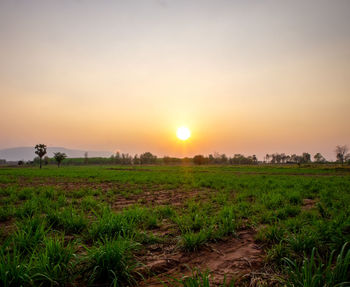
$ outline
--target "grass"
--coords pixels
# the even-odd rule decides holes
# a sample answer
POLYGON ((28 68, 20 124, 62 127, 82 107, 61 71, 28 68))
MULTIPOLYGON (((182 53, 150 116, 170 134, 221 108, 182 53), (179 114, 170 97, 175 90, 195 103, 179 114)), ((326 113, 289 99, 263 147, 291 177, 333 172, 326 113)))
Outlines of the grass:
POLYGON ((89 275, 89 281, 93 283, 110 282, 115 286, 125 286, 122 284, 135 284, 136 282, 134 274, 138 265, 131 254, 138 246, 138 244, 120 237, 117 239, 107 239, 99 240, 96 246, 88 250, 88 254, 87 258, 88 262, 88 267, 87 272, 89 275))
POLYGON ((43 243, 44 247, 34 255, 35 257, 35 264, 33 270, 33 279, 36 285, 43 286, 63 286, 67 283, 74 279, 73 273, 74 267, 73 260, 75 256, 74 252, 73 245, 69 243, 65 246, 63 237, 57 237, 55 238, 45 238, 43 243))
MULTIPOLYGON (((211 284, 210 272, 211 271, 207 270, 203 272, 198 269, 196 269, 192 271, 192 275, 190 276, 184 276, 183 278, 179 279, 173 279, 169 286, 176 287, 209 287, 214 285, 215 284, 211 284)), ((226 278, 224 281, 219 287, 233 287, 235 286, 234 281, 232 281, 228 283, 226 283, 226 278)))
POLYGON ((185 250, 190 251, 194 251, 198 250, 201 246, 210 240, 212 232, 209 230, 202 229, 198 232, 194 232, 190 231, 181 235, 181 245, 185 250))
POLYGON ((109 208, 103 210, 101 215, 97 216, 97 220, 91 224, 89 231, 89 235, 91 239, 95 240, 107 238, 116 238, 120 236, 127 238, 132 237, 135 233, 135 229, 136 223, 134 218, 125 216, 125 214, 116 214, 112 212, 109 208))
POLYGON ((85 214, 79 213, 74 209, 71 207, 67 207, 69 208, 65 208, 62 210, 51 210, 47 215, 47 220, 53 229, 54 228, 60 230, 64 230, 66 233, 71 234, 79 233, 83 231, 83 230, 87 228, 87 220, 84 215, 85 214))
POLYGON ((336 252, 334 249, 328 259, 323 260, 318 256, 315 248, 313 248, 310 259, 309 257, 304 258, 301 264, 288 258, 283 258, 287 265, 288 279, 287 286, 313 287, 330 286, 350 286, 350 251, 348 247, 348 243, 345 243, 342 248, 339 254, 335 256, 336 252))
POLYGON ((27 286, 33 283, 33 281, 31 277, 32 275, 33 262, 32 258, 25 260, 24 259, 19 251, 15 248, 11 251, 4 249, 6 248, 0 248, 0 286, 16 287, 19 286, 27 286))
POLYGON ((17 230, 13 233, 12 238, 12 245, 22 253, 30 253, 39 245, 43 242, 48 232, 47 226, 45 221, 40 218, 36 217, 37 218, 28 218, 22 221, 17 223, 17 230))
MULTIPOLYGON (((334 286, 349 281, 349 248, 345 243, 350 241, 350 169, 327 166, 268 166, 137 166, 130 168, 122 166, 113 169, 109 166, 65 166, 59 169, 47 165, 41 170, 34 168, 0 168, 0 286, 67 286, 96 284, 121 286, 135 284, 142 280, 137 271, 152 250, 173 251, 188 255, 205 250, 205 246, 216 244, 239 235, 242 229, 250 229, 255 235, 255 243, 264 248, 265 260, 276 274, 282 274, 285 284, 291 286, 334 286), (305 199, 309 202, 308 207, 304 203, 305 199)), ((203 273, 197 272, 188 277, 177 276, 177 286, 210 286, 212 273, 208 272, 203 273)))

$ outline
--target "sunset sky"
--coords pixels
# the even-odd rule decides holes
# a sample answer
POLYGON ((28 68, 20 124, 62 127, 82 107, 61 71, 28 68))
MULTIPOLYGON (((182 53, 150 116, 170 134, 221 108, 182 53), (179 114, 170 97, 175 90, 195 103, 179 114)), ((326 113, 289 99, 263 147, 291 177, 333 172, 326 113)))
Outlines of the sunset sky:
POLYGON ((128 152, 132 154, 149 151, 158 155, 183 156, 223 152, 231 156, 235 153, 256 154, 261 159, 265 153, 282 152, 288 153, 320 152, 328 159, 334 159, 333 151, 337 144, 350 144, 350 1, 344 0, 257 1, 169 0, 52 1, 0 0, 0 149, 21 146, 32 146, 39 143, 70 148, 128 152), (191 130, 191 138, 181 142, 176 136, 176 128, 185 125, 191 130))

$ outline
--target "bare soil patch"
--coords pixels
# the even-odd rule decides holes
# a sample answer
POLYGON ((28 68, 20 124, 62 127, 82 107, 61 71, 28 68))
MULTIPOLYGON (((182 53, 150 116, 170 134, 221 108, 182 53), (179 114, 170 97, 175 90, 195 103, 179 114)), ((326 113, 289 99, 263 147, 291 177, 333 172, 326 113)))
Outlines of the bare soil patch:
MULTIPOLYGON (((46 187, 50 186, 68 191, 72 191, 82 189, 94 189, 106 192, 110 190, 126 190, 131 189, 136 187, 140 189, 140 185, 125 183, 118 182, 114 181, 103 181, 97 182, 89 181, 85 179, 69 178, 58 178, 54 177, 40 178, 36 178, 18 177, 18 185, 21 187, 46 187)), ((141 189, 147 188, 146 186, 141 189)))
POLYGON ((140 283, 140 286, 162 286, 161 281, 168 282, 172 282, 172 278, 179 278, 180 274, 191 275, 190 269, 197 268, 203 271, 210 269, 214 287, 222 283, 226 275, 226 282, 228 282, 233 278, 241 278, 245 275, 248 275, 262 267, 263 259, 263 250, 255 243, 254 238, 255 232, 252 230, 244 230, 237 233, 237 237, 231 237, 218 242, 205 245, 202 249, 196 252, 185 252, 181 250, 175 245, 164 246, 155 244, 149 247, 141 257, 140 260, 147 266, 140 270, 144 273, 149 270, 149 277, 145 281, 140 283))
POLYGON ((303 199, 302 208, 302 210, 308 210, 312 209, 315 205, 316 204, 316 200, 312 199, 303 199))
POLYGON ((203 191, 195 190, 190 191, 180 190, 155 190, 153 191, 146 191, 139 194, 134 194, 130 195, 126 198, 120 195, 119 194, 112 204, 112 208, 118 210, 131 205, 138 203, 140 203, 151 206, 167 205, 178 206, 182 206, 188 198, 193 198, 197 197, 199 199, 203 199, 207 197, 207 192, 203 191))
POLYGON ((93 182, 77 179, 63 178, 30 178, 22 177, 17 180, 20 187, 45 187, 52 186, 67 191, 75 191, 81 189, 91 189, 98 190, 102 192, 106 192, 112 190, 119 192, 111 199, 110 203, 113 209, 120 210, 131 205, 139 203, 147 206, 170 205, 177 207, 178 206, 182 206, 188 198, 195 198, 201 201, 209 197, 209 190, 205 189, 201 190, 195 190, 173 189, 166 190, 162 189, 162 186, 153 186, 136 184, 122 183, 113 181, 93 182), (132 193, 135 188, 141 190, 141 192, 136 194, 132 193))
MULTIPOLYGON (((12 233, 15 229, 16 228, 14 222, 15 224, 15 222, 14 218, 11 218, 11 219, 3 221, 0 222, 0 229, 2 234, 0 234, 0 236, 5 237, 12 233)), ((0 238, 0 243, 1 241, 1 237, 0 238)))

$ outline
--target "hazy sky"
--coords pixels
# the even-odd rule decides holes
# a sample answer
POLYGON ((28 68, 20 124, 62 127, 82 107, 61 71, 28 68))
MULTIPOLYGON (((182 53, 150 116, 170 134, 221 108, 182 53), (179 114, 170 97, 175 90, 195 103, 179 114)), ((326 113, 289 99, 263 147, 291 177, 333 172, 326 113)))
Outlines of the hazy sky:
POLYGON ((332 159, 335 144, 350 144, 350 1, 320 0, 263 1, 163 0, 58 1, 0 0, 0 148, 33 145, 37 143, 72 148, 106 150, 134 153, 150 151, 160 155, 180 156, 215 152, 256 154, 262 159, 263 154, 275 152, 298 153, 305 151, 313 153, 319 152, 332 159), (192 138, 184 143, 175 138, 176 127, 186 124, 192 131, 192 138))

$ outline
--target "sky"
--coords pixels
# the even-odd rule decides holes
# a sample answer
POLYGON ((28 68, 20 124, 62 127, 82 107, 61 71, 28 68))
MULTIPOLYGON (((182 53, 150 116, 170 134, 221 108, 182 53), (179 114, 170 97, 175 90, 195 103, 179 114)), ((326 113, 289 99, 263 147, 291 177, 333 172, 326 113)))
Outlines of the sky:
POLYGON ((37 143, 79 149, 118 151, 134 154, 149 151, 158 155, 183 156, 221 152, 230 156, 236 153, 255 154, 261 159, 266 153, 283 152, 287 153, 320 152, 328 159, 333 159, 336 145, 350 144, 350 1, 344 0, 237 1, 231 0, 124 0, 58 1, 0 0, 0 148, 33 146, 37 143), (185 125, 191 130, 191 139, 181 142, 176 136, 176 128, 185 125))

